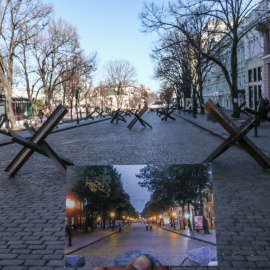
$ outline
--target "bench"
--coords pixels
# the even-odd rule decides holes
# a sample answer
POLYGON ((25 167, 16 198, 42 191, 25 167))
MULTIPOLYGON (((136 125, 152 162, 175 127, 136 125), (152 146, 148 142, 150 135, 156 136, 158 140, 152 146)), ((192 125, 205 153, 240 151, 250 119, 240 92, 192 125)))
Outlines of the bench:
POLYGON ((252 158, 256 161, 265 169, 270 169, 270 162, 268 157, 245 135, 254 127, 254 119, 250 117, 239 127, 234 124, 230 118, 209 99, 204 106, 207 111, 214 117, 225 130, 227 130, 230 135, 223 143, 206 158, 203 162, 211 162, 214 160, 232 146, 238 143, 244 150, 250 154, 252 158))
POLYGON ((57 125, 68 111, 63 105, 59 105, 53 113, 48 118, 46 122, 37 130, 33 127, 29 127, 27 123, 23 124, 32 136, 29 140, 21 136, 14 132, 10 131, 7 135, 11 136, 13 141, 23 146, 23 148, 13 160, 6 169, 7 174, 11 177, 15 176, 16 174, 26 162, 30 158, 35 151, 45 156, 50 158, 57 166, 60 170, 60 172, 66 175, 66 165, 74 165, 74 163, 68 159, 58 155, 54 151, 45 140, 50 133, 57 125))

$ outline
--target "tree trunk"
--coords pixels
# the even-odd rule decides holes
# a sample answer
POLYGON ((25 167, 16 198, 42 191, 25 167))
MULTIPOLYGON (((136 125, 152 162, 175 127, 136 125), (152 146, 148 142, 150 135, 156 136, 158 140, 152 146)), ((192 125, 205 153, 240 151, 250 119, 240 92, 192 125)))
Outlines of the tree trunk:
POLYGON ((10 59, 9 62, 8 72, 7 77, 7 81, 5 86, 4 84, 4 89, 6 100, 6 113, 9 121, 11 125, 11 129, 15 128, 16 126, 16 121, 13 109, 12 102, 12 96, 13 78, 13 59, 10 59))
POLYGON ((240 112, 238 104, 238 91, 237 80, 238 76, 237 63, 237 44, 235 41, 232 46, 231 61, 231 76, 232 84, 231 93, 233 108, 233 112, 232 117, 237 118, 241 117, 240 116, 240 112))
POLYGON ((182 203, 181 207, 182 211, 181 210, 182 220, 183 228, 180 229, 185 229, 185 223, 184 210, 184 206, 182 203))

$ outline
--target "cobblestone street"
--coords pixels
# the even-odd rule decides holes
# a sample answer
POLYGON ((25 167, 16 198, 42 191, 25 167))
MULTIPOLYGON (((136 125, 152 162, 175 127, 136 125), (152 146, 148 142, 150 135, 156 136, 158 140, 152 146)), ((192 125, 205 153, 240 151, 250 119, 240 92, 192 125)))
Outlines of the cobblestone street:
MULTIPOLYGON (((32 156, 14 178, 9 178, 4 170, 21 148, 16 143, 0 147, 0 213, 0 269, 11 270, 42 269, 46 270, 63 269, 64 259, 65 233, 65 183, 66 179, 49 159, 37 154, 32 156)), ((142 127, 138 122, 130 131, 127 127, 130 117, 127 123, 111 124, 107 121, 50 134, 46 140, 56 152, 74 161, 76 165, 112 164, 117 165, 135 164, 184 163, 201 163, 223 140, 183 119, 177 117, 175 121, 162 122, 160 118, 154 113, 146 113, 143 118, 152 125, 153 129, 142 127)), ((239 270, 252 269, 270 269, 270 172, 264 170, 246 153, 238 147, 232 147, 212 163, 217 243, 217 248, 219 267, 213 267, 209 269, 235 269, 239 270)), ((270 147, 269 132, 269 126, 264 136, 258 139, 258 145, 269 151, 270 147)), ((212 128, 212 123, 202 120, 203 126, 212 128)), ((184 116, 192 121, 192 115, 184 116)), ((219 131, 218 123, 215 127, 219 131)), ((189 270, 196 268, 188 267, 189 270)))
POLYGON ((202 247, 209 247, 212 251, 216 253, 216 247, 212 245, 192 239, 189 239, 169 231, 164 230, 155 225, 152 231, 146 231, 144 224, 133 224, 131 227, 118 234, 115 234, 103 240, 72 254, 73 255, 80 255, 85 257, 86 261, 86 266, 110 266, 114 265, 114 261, 117 256, 122 255, 135 250, 144 250, 154 255, 160 265, 166 266, 167 265, 172 265, 177 266, 181 264, 187 256, 189 250, 202 247))

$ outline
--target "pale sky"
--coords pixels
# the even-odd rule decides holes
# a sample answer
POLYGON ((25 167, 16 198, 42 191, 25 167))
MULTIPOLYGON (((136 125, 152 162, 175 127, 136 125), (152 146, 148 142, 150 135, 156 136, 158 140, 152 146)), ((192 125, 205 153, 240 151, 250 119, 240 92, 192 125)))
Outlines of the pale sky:
MULTIPOLYGON (((136 69, 138 76, 137 84, 143 84, 150 87, 151 91, 155 92, 159 90, 159 82, 152 79, 154 65, 149 56, 151 49, 151 42, 156 41, 156 34, 151 34, 141 33, 141 22, 138 17, 138 13, 141 12, 144 0, 53 0, 42 0, 45 2, 53 3, 55 10, 55 19, 60 17, 73 25, 77 27, 80 38, 81 47, 88 53, 95 51, 97 52, 101 60, 94 82, 98 83, 102 78, 99 72, 102 68, 102 65, 109 60, 114 60, 119 59, 128 60, 136 69)), ((154 0, 155 3, 159 3, 168 2, 168 0, 154 0)), ((147 2, 152 2, 149 0, 145 0, 147 2)))
POLYGON ((136 177, 137 176, 135 175, 140 173, 140 169, 141 169, 146 166, 144 165, 114 165, 118 172, 122 176, 121 179, 123 183, 124 190, 131 196, 130 200, 133 206, 138 212, 142 212, 146 203, 149 201, 151 193, 147 191, 147 188, 143 188, 139 186, 138 182, 143 181, 143 180, 136 177))

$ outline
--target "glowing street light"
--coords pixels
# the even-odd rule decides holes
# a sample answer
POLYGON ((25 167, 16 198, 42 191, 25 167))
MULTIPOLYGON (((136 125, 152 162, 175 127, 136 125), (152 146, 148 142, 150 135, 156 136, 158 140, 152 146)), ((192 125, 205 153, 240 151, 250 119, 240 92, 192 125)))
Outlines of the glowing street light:
POLYGON ((112 221, 112 232, 114 228, 114 220, 115 214, 113 212, 109 215, 111 215, 112 221))
POLYGON ((70 199, 67 199, 66 202, 66 207, 71 209, 74 208, 75 204, 75 202, 70 199))

